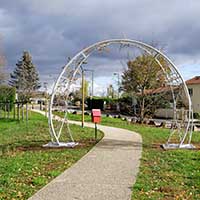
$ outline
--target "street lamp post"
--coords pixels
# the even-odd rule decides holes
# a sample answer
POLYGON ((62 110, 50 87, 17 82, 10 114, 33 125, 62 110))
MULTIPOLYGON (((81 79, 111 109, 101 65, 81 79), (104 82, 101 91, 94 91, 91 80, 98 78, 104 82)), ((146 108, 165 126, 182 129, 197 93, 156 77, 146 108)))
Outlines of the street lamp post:
POLYGON ((115 71, 114 75, 117 75, 118 81, 117 82, 118 88, 118 92, 117 96, 119 100, 120 94, 120 74, 116 72, 115 71))
POLYGON ((84 71, 87 71, 92 73, 92 88, 91 97, 95 96, 94 95, 94 70, 90 69, 84 69, 84 71))
POLYGON ((81 65, 82 77, 82 127, 84 127, 84 109, 85 111, 84 102, 85 98, 84 87, 84 70, 81 65))
POLYGON ((94 93, 94 70, 92 70, 92 95, 91 95, 93 99, 94 93))
POLYGON ((118 81, 117 80, 118 89, 117 96, 118 100, 117 107, 117 111, 121 112, 120 111, 119 99, 120 97, 120 74, 117 72, 115 72, 114 75, 117 75, 118 81))

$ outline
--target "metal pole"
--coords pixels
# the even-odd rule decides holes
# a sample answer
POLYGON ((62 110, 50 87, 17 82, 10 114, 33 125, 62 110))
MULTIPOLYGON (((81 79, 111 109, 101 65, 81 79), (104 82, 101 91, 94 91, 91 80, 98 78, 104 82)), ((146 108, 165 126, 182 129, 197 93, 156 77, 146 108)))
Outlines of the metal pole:
POLYGON ((95 123, 95 139, 97 142, 97 123, 95 123))
POLYGON ((93 99, 94 93, 94 70, 91 70, 92 74, 92 95, 91 95, 93 99))
POLYGON ((120 89, 120 74, 116 72, 115 71, 114 75, 117 75, 118 81, 117 82, 118 88, 117 92, 118 90, 117 95, 117 100, 118 98, 117 106, 117 110, 119 113, 120 109, 119 103, 119 99, 120 95, 119 97, 120 89))
POLYGON ((120 77, 119 76, 120 76, 118 72, 118 111, 120 112, 120 105, 119 101, 120 95, 120 77))
POLYGON ((94 95, 94 70, 90 69, 84 69, 85 73, 87 71, 92 73, 92 85, 91 94, 90 92, 92 98, 94 95))
POLYGON ((119 100, 119 96, 120 90, 119 92, 120 88, 120 74, 116 72, 115 71, 114 75, 117 75, 118 81, 117 82, 118 88, 117 92, 118 90, 118 94, 117 95, 119 100))
POLYGON ((84 97, 85 99, 84 95, 85 97, 84 90, 84 72, 83 68, 81 68, 82 70, 82 127, 84 127, 84 97))
POLYGON ((117 73, 118 77, 118 101, 119 99, 119 93, 120 91, 119 92, 120 88, 120 79, 119 81, 120 77, 119 79, 119 73, 117 73))

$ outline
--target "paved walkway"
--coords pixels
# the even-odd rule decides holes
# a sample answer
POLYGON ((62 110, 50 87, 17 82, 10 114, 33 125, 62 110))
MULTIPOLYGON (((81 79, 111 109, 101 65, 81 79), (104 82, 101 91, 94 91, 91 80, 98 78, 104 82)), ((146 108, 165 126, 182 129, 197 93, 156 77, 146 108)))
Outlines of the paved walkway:
MULTIPOLYGON (((127 200, 131 199, 131 190, 136 178, 139 166, 139 160, 141 156, 142 146, 142 140, 140 135, 134 132, 122 129, 99 125, 98 128, 104 132, 104 138, 88 153, 72 166, 48 184, 29 199, 30 200, 127 200)), ((94 125, 90 123, 85 123, 85 126, 94 127, 94 125)), ((81 123, 72 121, 70 123, 79 124, 81 123)))

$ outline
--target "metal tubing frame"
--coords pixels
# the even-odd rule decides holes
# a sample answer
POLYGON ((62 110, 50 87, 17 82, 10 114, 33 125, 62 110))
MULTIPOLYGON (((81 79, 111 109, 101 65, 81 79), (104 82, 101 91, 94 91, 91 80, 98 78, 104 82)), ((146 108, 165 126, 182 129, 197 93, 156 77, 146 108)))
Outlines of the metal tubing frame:
MULTIPOLYGON (((99 42, 98 42, 82 50, 71 59, 64 67, 62 71, 58 77, 55 83, 53 88, 49 105, 49 122, 48 120, 51 140, 59 144, 59 138, 62 130, 59 130, 57 134, 54 128, 52 109, 54 99, 56 92, 59 92, 59 87, 63 87, 61 84, 61 80, 63 76, 71 66, 74 66, 74 72, 64 86, 64 92, 69 91, 69 89, 73 80, 81 66, 92 53, 96 51, 102 51, 108 46, 113 44, 117 44, 129 47, 133 46, 138 48, 144 51, 148 54, 154 57, 155 61, 158 63, 161 68, 170 87, 172 94, 173 102, 174 116, 174 120, 177 124, 176 113, 176 99, 174 93, 173 85, 173 81, 181 85, 185 93, 188 105, 188 120, 186 128, 184 132, 183 136, 180 141, 179 146, 180 148, 184 144, 186 137, 189 133, 189 144, 192 136, 192 125, 193 121, 192 110, 192 105, 189 93, 185 82, 179 71, 175 65, 167 56, 157 49, 145 43, 139 41, 127 39, 111 39, 99 42), (156 57, 161 56, 168 63, 168 67, 172 75, 167 73, 162 65, 156 57)), ((170 136, 169 138, 166 144, 170 143, 170 136)), ((65 119, 67 116, 65 114, 65 119)))

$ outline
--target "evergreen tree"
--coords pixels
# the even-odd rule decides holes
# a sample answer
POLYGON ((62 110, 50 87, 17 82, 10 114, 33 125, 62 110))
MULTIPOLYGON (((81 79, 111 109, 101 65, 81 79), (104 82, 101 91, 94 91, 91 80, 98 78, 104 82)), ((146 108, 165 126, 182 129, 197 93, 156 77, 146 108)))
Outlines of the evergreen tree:
POLYGON ((10 85, 16 88, 19 96, 19 99, 23 101, 27 101, 33 94, 33 92, 40 88, 39 77, 39 75, 34 64, 33 65, 31 56, 28 51, 24 51, 23 54, 22 59, 17 62, 15 70, 10 75, 11 78, 9 82, 10 85))

